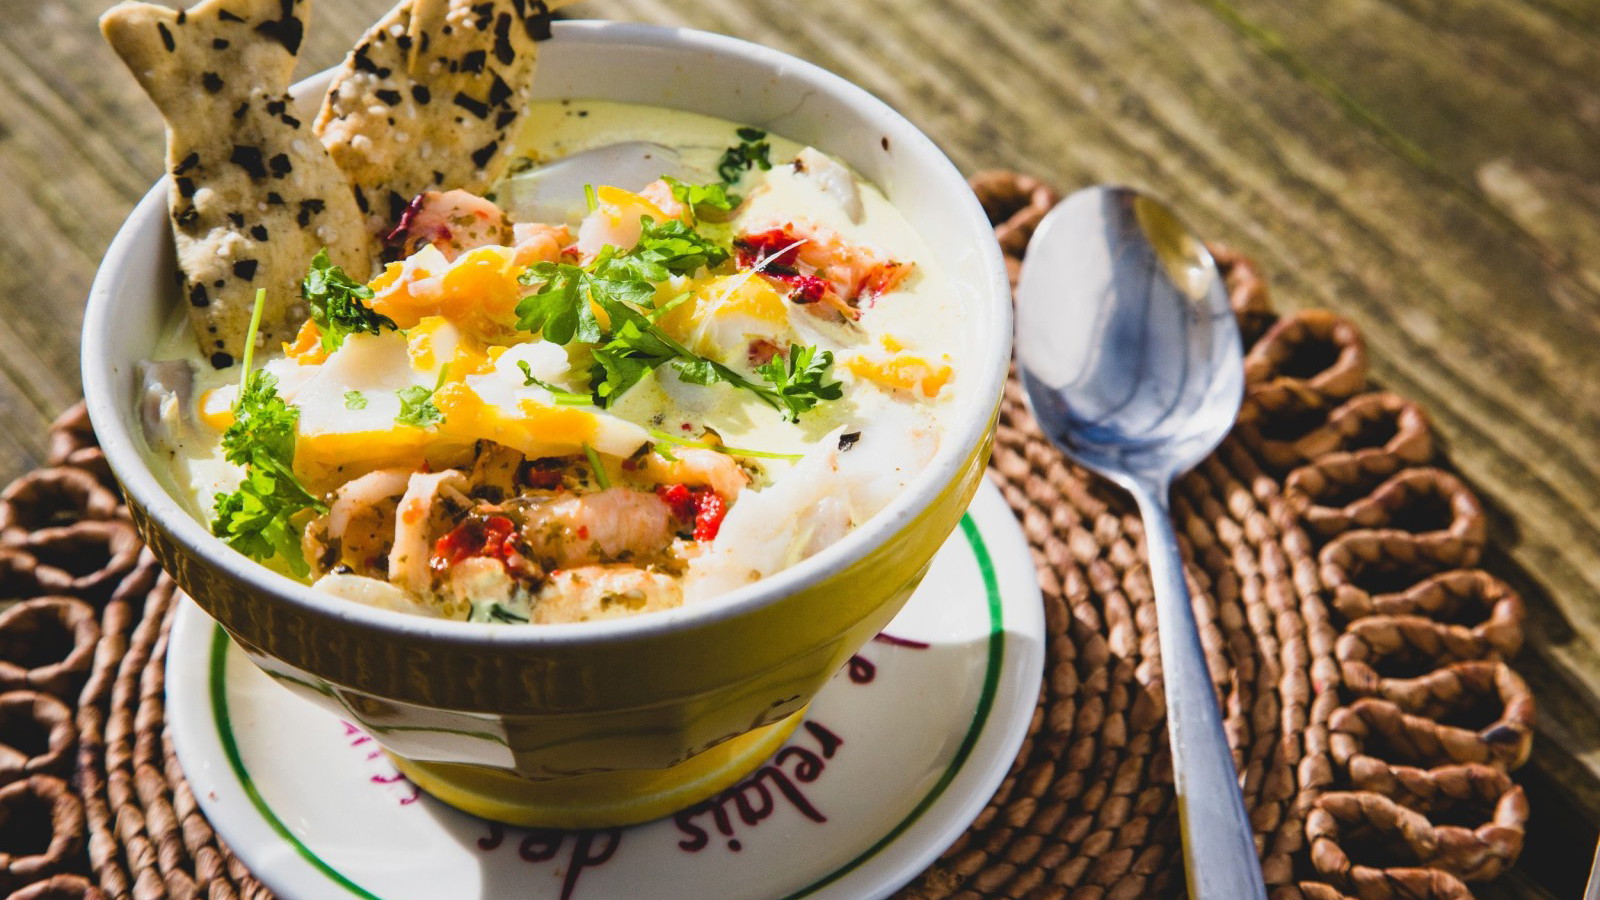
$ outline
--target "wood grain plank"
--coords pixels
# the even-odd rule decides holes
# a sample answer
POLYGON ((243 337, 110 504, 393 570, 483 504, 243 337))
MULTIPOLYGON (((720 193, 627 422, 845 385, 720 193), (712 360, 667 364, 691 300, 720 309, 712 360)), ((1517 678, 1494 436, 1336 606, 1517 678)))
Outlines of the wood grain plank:
POLYGON ((1600 8, 1585 0, 1529 0, 1528 5, 1550 16, 1574 32, 1590 35, 1600 35, 1600 8))

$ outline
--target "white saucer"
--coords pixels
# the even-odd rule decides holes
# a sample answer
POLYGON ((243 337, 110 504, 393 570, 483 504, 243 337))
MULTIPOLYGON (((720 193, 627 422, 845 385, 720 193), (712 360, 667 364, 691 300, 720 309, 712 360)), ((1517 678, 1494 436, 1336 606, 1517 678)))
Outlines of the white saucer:
POLYGON ((257 877, 284 900, 434 900, 464 898, 719 900, 867 900, 884 897, 917 875, 966 829, 997 788, 1019 748, 1036 703, 1043 666, 1043 626, 1040 596, 1025 539, 998 491, 986 481, 960 528, 935 557, 931 571, 901 614, 823 689, 789 742, 768 764, 717 798, 673 817, 628 828, 578 832, 533 831, 490 824, 419 794, 360 731, 290 693, 253 666, 199 608, 185 600, 172 630, 167 663, 168 722, 184 772, 214 828, 257 877))

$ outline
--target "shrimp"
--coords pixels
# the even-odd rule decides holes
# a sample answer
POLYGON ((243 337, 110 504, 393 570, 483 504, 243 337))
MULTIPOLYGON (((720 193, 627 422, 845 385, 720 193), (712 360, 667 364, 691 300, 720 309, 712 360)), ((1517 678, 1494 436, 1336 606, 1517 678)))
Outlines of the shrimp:
POLYGON ((641 219, 647 217, 660 224, 674 218, 687 221, 688 209, 672 195, 664 181, 656 181, 639 193, 609 186, 600 187, 595 192, 596 206, 579 224, 576 247, 584 259, 591 259, 609 245, 621 251, 630 250, 638 244, 642 231, 641 219))
POLYGON ((316 532, 326 540, 328 546, 336 549, 332 560, 350 565, 362 572, 379 571, 394 539, 397 500, 406 490, 410 472, 402 468, 377 469, 350 481, 338 488, 326 514, 306 529, 307 536, 316 532))
POLYGON ((342 540, 349 536, 352 526, 359 516, 386 500, 397 497, 405 492, 411 470, 403 468, 389 468, 374 470, 350 481, 337 489, 327 515, 330 537, 342 540))
POLYGON ((710 449, 680 448, 671 451, 675 461, 669 461, 658 453, 650 453, 645 456, 644 474, 659 484, 678 484, 709 487, 730 503, 748 483, 748 476, 731 456, 710 449))
POLYGON ((670 507, 655 494, 622 487, 612 487, 597 492, 554 500, 531 507, 524 518, 522 532, 536 560, 553 560, 558 568, 604 561, 647 558, 661 555, 669 548, 676 534, 676 524, 670 507))
POLYGON ((642 188, 638 195, 651 203, 667 216, 688 223, 690 219, 690 208, 673 193, 671 186, 665 180, 659 179, 642 188))
POLYGON ((594 565, 554 572, 535 597, 532 604, 532 622, 543 624, 611 618, 647 611, 672 608, 679 604, 681 592, 676 580, 670 575, 627 565, 594 565))
POLYGON ((790 286, 790 300, 811 310, 828 309, 850 320, 858 318, 861 304, 897 288, 911 272, 912 264, 889 259, 870 245, 848 243, 835 229, 801 219, 753 224, 734 241, 738 265, 742 268, 757 268, 764 276, 790 286))
POLYGON ((403 256, 409 256, 424 244, 431 244, 440 250, 447 260, 452 260, 465 251, 486 245, 509 245, 513 237, 513 228, 509 216, 491 201, 465 190, 454 189, 447 191, 426 191, 414 198, 403 212, 397 225, 387 237, 388 243, 399 247, 403 256))
POLYGON ((570 231, 566 225, 553 225, 529 222, 517 222, 512 227, 512 246, 516 252, 515 263, 519 266, 529 266, 541 262, 559 262, 563 250, 572 240, 570 231))
POLYGON ((431 550, 436 537, 450 529, 472 503, 464 494, 469 486, 466 477, 458 470, 449 469, 436 473, 415 473, 410 476, 406 490, 397 507, 393 545, 388 558, 388 578, 391 583, 419 596, 427 593, 432 586, 433 575, 430 568, 431 550))

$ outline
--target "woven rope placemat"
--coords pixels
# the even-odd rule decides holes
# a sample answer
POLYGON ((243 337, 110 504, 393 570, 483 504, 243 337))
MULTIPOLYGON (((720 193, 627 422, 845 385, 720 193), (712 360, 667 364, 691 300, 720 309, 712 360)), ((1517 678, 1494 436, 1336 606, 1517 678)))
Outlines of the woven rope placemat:
MULTIPOLYGON (((1484 514, 1469 489, 1437 465, 1425 415, 1413 402, 1369 388, 1360 333, 1346 321, 1322 311, 1277 317, 1260 273, 1247 259, 1217 250, 1248 347, 1247 396, 1239 424, 1221 448, 1175 487, 1174 512, 1207 650, 1273 900, 1460 900, 1513 864, 1521 848, 1528 805, 1507 773, 1529 755, 1534 706, 1525 683, 1505 663, 1521 643, 1522 602, 1501 580, 1475 568, 1485 540, 1484 514)), ((135 536, 80 405, 51 427, 50 464, 0 491, 0 597, 23 599, 0 613, 0 894, 16 898, 264 898, 272 896, 219 841, 190 794, 164 729, 164 656, 176 591, 135 536)), ((1007 386, 990 474, 1020 518, 1036 561, 1046 606, 1046 670, 1041 698, 1019 757, 978 821, 899 898, 1158 898, 1184 895, 1152 597, 1142 558, 1140 519, 1126 496, 1066 461, 1036 430, 1014 381, 1007 386)), ((1033 228, 1057 198, 1049 186, 1008 172, 973 179, 1015 272, 1033 228)))

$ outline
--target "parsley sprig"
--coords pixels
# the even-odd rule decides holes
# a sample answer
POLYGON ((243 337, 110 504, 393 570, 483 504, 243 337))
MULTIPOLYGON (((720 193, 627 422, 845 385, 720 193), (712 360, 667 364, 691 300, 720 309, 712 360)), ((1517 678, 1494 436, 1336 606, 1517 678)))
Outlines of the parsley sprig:
POLYGON ((672 219, 657 225, 650 216, 643 216, 640 240, 633 250, 623 254, 608 255, 600 268, 611 279, 635 279, 652 282, 665 281, 670 275, 691 275, 702 268, 715 268, 730 257, 727 250, 680 220, 672 219))
POLYGON ((752 393, 794 423, 800 414, 812 409, 820 399, 836 399, 843 394, 840 384, 823 382, 833 361, 831 352, 808 347, 807 364, 802 372, 774 380, 764 367, 758 371, 768 384, 757 383, 722 363, 698 355, 671 337, 647 316, 625 304, 599 300, 614 323, 620 322, 606 342, 591 352, 596 365, 590 376, 598 405, 607 405, 660 366, 668 363, 682 381, 702 385, 725 383, 752 393))
POLYGON ((374 311, 363 302, 374 298, 374 293, 369 287, 354 280, 340 267, 332 265, 325 248, 314 256, 307 274, 302 283, 301 292, 310 309, 312 319, 321 331, 321 347, 329 353, 339 348, 349 334, 359 333, 379 334, 383 328, 396 329, 396 322, 374 311))
POLYGON ((771 147, 765 131, 750 127, 741 127, 735 132, 741 143, 725 149, 718 165, 718 173, 724 183, 730 185, 736 184, 742 177, 744 173, 754 167, 769 171, 771 167, 769 156, 771 147))
POLYGON ((521 276, 523 283, 541 285, 535 293, 524 298, 517 307, 518 327, 562 345, 575 341, 592 345, 591 388, 595 404, 604 408, 657 368, 667 364, 686 382, 704 385, 723 383, 751 392, 792 422, 822 400, 841 397, 841 385, 825 381, 833 360, 831 352, 794 346, 795 364, 757 370, 766 383, 753 381, 728 366, 693 352, 666 333, 654 320, 656 284, 674 274, 685 275, 720 264, 728 258, 727 251, 676 219, 660 226, 644 216, 641 240, 633 250, 622 252, 607 246, 589 266, 547 262, 533 265, 521 276), (602 311, 608 323, 603 326, 595 309, 602 311))
POLYGON ((597 365, 591 375, 595 395, 602 405, 606 405, 635 385, 647 374, 664 364, 670 364, 683 381, 702 385, 724 382, 752 391, 775 408, 780 406, 767 388, 752 382, 727 366, 700 356, 679 343, 646 316, 622 304, 609 305, 601 301, 613 323, 620 322, 607 341, 591 353, 597 365))
POLYGON ((813 407, 822 400, 836 400, 842 396, 842 383, 827 380, 833 360, 832 352, 792 343, 787 358, 777 354, 756 370, 772 387, 785 408, 789 421, 796 421, 799 414, 813 407))
POLYGON ((400 389, 395 392, 401 403, 400 411, 395 418, 396 424, 422 429, 428 428, 442 421, 444 417, 442 412, 434 402, 434 397, 437 391, 445 382, 449 367, 447 363, 440 368, 435 386, 431 389, 422 385, 414 385, 400 389))
POLYGON ((518 317, 517 327, 523 330, 539 333, 547 340, 563 345, 576 341, 583 343, 598 343, 605 335, 590 300, 597 294, 612 295, 611 289, 597 287, 598 276, 578 266, 570 264, 541 262, 530 267, 519 276, 523 284, 541 284, 537 292, 522 299, 515 310, 518 317))
POLYGON ((277 394, 277 378, 265 370, 252 370, 253 350, 264 304, 265 290, 258 290, 244 357, 240 392, 233 408, 234 421, 225 431, 221 442, 225 460, 246 470, 238 489, 230 493, 217 492, 214 497, 212 532, 238 551, 262 562, 277 558, 299 577, 309 573, 294 520, 307 509, 325 513, 326 507, 299 482, 292 469, 299 412, 277 394))
POLYGON ((687 183, 670 176, 662 176, 676 200, 690 208, 697 219, 707 218, 719 221, 725 218, 742 202, 742 198, 729 192, 727 183, 715 182, 702 185, 687 183))

